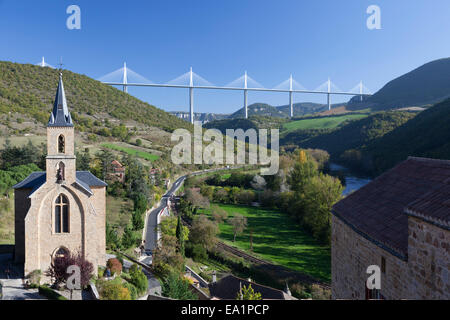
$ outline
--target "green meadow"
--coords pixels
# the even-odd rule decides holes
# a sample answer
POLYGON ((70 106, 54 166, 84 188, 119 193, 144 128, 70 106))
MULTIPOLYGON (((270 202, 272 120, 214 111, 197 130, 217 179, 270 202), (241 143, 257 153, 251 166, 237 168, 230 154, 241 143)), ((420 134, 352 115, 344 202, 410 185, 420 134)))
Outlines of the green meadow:
MULTIPOLYGON (((294 221, 287 215, 274 210, 263 209, 256 207, 234 205, 217 204, 228 212, 228 219, 232 217, 235 213, 239 213, 247 217, 248 225, 243 234, 236 237, 236 242, 233 242, 233 232, 232 227, 229 223, 225 222, 219 225, 220 232, 219 237, 224 243, 234 246, 261 258, 327 282, 331 281, 331 268, 330 247, 319 244, 294 221), (250 252, 250 232, 252 232, 253 244, 253 252, 250 252)), ((202 211, 211 218, 211 212, 209 208, 202 211)))

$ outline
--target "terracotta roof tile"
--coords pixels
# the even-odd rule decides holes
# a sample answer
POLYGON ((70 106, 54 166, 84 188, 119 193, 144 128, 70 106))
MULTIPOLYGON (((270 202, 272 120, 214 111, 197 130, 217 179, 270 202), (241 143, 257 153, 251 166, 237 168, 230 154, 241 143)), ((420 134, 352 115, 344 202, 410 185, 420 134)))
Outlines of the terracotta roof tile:
POLYGON ((450 215, 450 184, 444 181, 450 182, 450 161, 410 157, 403 162, 337 203, 333 208, 333 213, 359 232, 365 235, 371 240, 403 257, 407 257, 408 231, 406 208, 408 214, 415 213, 423 217, 427 217, 435 222, 449 223, 450 215))

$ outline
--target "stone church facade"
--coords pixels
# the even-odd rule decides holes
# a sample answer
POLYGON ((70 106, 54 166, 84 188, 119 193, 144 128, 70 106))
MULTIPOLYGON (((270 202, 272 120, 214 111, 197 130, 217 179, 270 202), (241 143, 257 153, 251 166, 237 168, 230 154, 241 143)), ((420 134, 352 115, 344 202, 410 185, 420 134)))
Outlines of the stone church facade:
POLYGON ((332 208, 332 295, 334 299, 450 299, 450 161, 411 157, 339 202, 332 208), (366 269, 372 264, 380 267, 381 289, 367 289, 366 282, 369 276, 366 269))
POLYGON ((70 252, 81 252, 87 260, 93 263, 95 272, 98 265, 105 265, 105 246, 106 183, 97 178, 88 171, 76 171, 75 142, 74 125, 68 108, 61 74, 52 112, 47 127, 47 145, 46 172, 33 172, 26 179, 14 186, 15 192, 15 262, 24 264, 24 275, 34 270, 46 271, 56 256, 70 252))

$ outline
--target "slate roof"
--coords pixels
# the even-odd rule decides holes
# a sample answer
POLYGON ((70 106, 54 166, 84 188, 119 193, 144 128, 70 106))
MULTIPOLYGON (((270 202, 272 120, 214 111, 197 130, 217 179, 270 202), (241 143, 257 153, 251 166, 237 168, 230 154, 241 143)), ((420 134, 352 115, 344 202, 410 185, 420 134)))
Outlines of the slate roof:
POLYGON ((334 205, 332 213, 348 225, 355 231, 386 250, 406 261, 408 245, 408 231, 407 214, 418 211, 423 217, 448 221, 450 212, 449 201, 450 161, 411 157, 334 205))
MULTIPOLYGON (((76 171, 76 183, 91 194, 92 194, 90 187, 105 187, 108 185, 104 181, 100 180, 91 173, 87 171, 76 171)), ((32 193, 45 183, 46 179, 46 172, 33 172, 25 179, 21 182, 13 186, 14 189, 32 189, 32 193)))
POLYGON ((406 214, 420 218, 426 221, 440 226, 450 230, 450 179, 447 179, 445 185, 435 190, 429 192, 417 200, 409 204, 406 208, 406 214))
POLYGON ((53 127, 73 127, 73 123, 67 104, 62 78, 62 74, 60 74, 59 82, 55 98, 54 105, 52 112, 49 119, 48 126, 53 127))
POLYGON ((280 290, 265 286, 257 284, 241 278, 239 278, 233 275, 227 275, 218 281, 209 284, 209 289, 211 297, 216 297, 220 299, 227 300, 235 300, 238 293, 240 289, 240 285, 248 287, 250 283, 255 292, 261 293, 262 299, 285 300, 296 299, 293 297, 288 295, 284 292, 280 290))

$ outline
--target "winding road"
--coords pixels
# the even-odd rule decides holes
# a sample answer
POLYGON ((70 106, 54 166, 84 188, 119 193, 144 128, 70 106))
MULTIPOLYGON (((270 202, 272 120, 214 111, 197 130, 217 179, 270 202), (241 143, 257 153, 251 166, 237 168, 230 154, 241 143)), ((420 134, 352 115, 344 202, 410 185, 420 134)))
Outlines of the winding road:
POLYGON ((169 198, 175 195, 176 191, 180 188, 184 181, 188 176, 192 176, 199 175, 210 172, 225 170, 229 170, 236 169, 243 166, 236 166, 232 167, 226 167, 213 169, 209 169, 190 173, 191 174, 184 175, 180 177, 175 181, 171 187, 161 199, 159 206, 151 211, 148 215, 146 229, 144 238, 145 242, 144 249, 147 256, 141 261, 151 266, 151 257, 154 250, 157 247, 158 237, 157 227, 158 223, 158 215, 168 204, 169 198))

